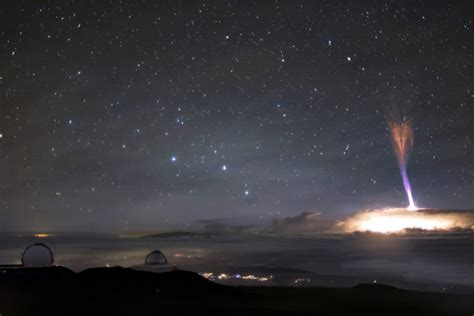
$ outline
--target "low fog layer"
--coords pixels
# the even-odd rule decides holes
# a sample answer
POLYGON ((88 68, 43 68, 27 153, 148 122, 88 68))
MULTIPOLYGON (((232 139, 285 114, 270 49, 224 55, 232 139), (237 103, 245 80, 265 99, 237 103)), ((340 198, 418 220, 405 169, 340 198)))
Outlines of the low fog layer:
POLYGON ((367 233, 295 236, 262 234, 178 234, 161 237, 134 238, 67 236, 60 235, 44 238, 34 238, 30 236, 5 235, 0 238, 0 263, 18 263, 25 247, 34 242, 44 242, 51 246, 55 254, 56 263, 77 270, 100 266, 129 266, 143 263, 147 253, 155 249, 160 249, 168 258, 169 262, 181 268, 202 273, 250 274, 260 277, 274 276, 266 285, 300 285, 293 282, 302 278, 307 286, 351 286, 363 282, 378 282, 406 288, 441 291, 474 291, 474 275, 471 270, 474 259, 474 234, 463 232, 444 234, 432 233, 417 235, 388 235, 367 233))

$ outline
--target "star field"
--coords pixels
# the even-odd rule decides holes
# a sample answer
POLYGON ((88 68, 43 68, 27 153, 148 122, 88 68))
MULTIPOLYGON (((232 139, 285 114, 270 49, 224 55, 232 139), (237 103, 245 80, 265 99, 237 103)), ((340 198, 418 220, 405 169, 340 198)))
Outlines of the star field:
POLYGON ((474 83, 472 21, 467 1, 429 2, 393 1, 353 2, 274 1, 270 2, 233 1, 185 2, 145 1, 102 1, 87 3, 78 1, 24 2, 9 1, 1 4, 0 15, 0 215, 3 230, 72 230, 119 231, 189 226, 200 219, 229 218, 237 222, 259 224, 280 216, 292 216, 307 211, 319 211, 332 220, 364 208, 407 205, 389 138, 387 119, 393 115, 412 118, 415 126, 415 144, 408 168, 417 205, 433 208, 470 208, 473 204, 472 152, 474 83))

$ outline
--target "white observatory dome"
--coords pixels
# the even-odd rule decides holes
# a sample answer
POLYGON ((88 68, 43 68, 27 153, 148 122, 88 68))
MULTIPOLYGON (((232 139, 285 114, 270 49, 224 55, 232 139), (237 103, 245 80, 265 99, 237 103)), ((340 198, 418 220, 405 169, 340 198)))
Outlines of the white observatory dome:
POLYGON ((173 266, 169 264, 164 254, 160 250, 156 250, 151 252, 147 255, 145 259, 145 263, 140 265, 132 265, 132 269, 139 271, 143 271, 157 273, 169 272, 174 270, 173 266))
POLYGON ((46 245, 42 243, 36 243, 27 247, 24 252, 22 256, 22 263, 24 267, 49 267, 53 265, 54 261, 54 256, 52 250, 46 245))
POLYGON ((154 250, 156 251, 153 251, 147 255, 145 261, 145 265, 165 265, 168 263, 166 258, 162 252, 158 250, 154 250))

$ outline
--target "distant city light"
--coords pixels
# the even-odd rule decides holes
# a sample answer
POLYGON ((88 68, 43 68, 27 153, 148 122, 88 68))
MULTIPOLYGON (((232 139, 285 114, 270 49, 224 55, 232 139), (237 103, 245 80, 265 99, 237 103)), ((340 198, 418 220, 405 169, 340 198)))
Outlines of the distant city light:
POLYGON ((39 238, 44 238, 53 236, 53 235, 45 233, 37 233, 32 236, 39 238))
POLYGON ((202 272, 204 273, 200 273, 200 275, 209 280, 213 281, 218 280, 223 281, 233 279, 250 281, 267 282, 274 278, 273 277, 272 275, 268 276, 258 276, 250 274, 248 275, 242 275, 238 273, 233 275, 227 274, 225 273, 215 274, 212 272, 202 272))

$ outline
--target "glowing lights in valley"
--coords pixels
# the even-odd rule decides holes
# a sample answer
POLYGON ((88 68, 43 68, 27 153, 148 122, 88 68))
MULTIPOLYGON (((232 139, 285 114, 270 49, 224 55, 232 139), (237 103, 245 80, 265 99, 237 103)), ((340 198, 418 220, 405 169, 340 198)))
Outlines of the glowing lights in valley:
POLYGON ((224 273, 222 273, 216 277, 220 280, 226 280, 230 278, 231 278, 231 276, 224 273))
POLYGON ((298 278, 294 280, 294 284, 309 283, 311 282, 311 279, 307 278, 298 278))
MULTIPOLYGON (((241 280, 246 281, 267 282, 274 280, 274 275, 265 276, 261 276, 250 274, 245 275, 239 274, 228 274, 224 273, 216 274, 212 272, 205 272, 199 274, 208 280, 215 281, 241 280)), ((306 285, 311 283, 311 278, 306 278, 298 277, 292 282, 296 285, 306 285)))
POLYGON ((215 274, 211 272, 203 272, 205 273, 200 273, 200 275, 209 280, 213 281, 217 280, 222 281, 231 280, 229 279, 245 280, 250 281, 267 282, 274 278, 273 277, 272 275, 268 276, 257 276, 250 274, 249 275, 233 274, 234 275, 224 273, 216 274, 215 274))
POLYGON ((407 173, 407 166, 410 153, 413 146, 414 138, 414 133, 412 123, 409 119, 401 122, 390 122, 389 125, 391 134, 391 138, 394 151, 395 155, 397 159, 404 188, 408 198, 409 202, 408 210, 416 210, 417 208, 415 205, 410 184, 407 173))

